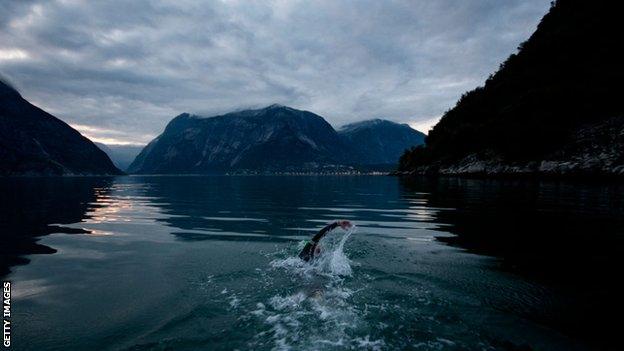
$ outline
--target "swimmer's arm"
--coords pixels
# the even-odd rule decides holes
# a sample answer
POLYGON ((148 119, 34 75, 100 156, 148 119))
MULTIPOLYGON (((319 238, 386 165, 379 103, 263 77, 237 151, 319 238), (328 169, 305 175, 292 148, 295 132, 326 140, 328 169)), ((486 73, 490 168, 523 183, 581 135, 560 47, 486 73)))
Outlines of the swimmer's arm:
POLYGON ((316 253, 317 247, 318 242, 330 231, 340 226, 344 229, 350 228, 353 225, 348 221, 338 221, 328 225, 322 229, 307 243, 305 245, 301 252, 300 251, 299 257, 305 261, 308 261, 313 258, 316 253))
POLYGON ((341 221, 337 221, 328 225, 322 229, 313 237, 311 241, 315 243, 317 243, 330 231, 334 229, 339 226, 340 226, 344 229, 351 227, 351 223, 348 221, 343 221, 345 220, 341 221))
POLYGON ((320 240, 330 231, 334 229, 339 226, 339 222, 335 222, 328 225, 319 231, 310 241, 306 243, 299 255, 300 258, 305 261, 310 261, 317 253, 317 245, 320 240))
POLYGON ((330 231, 334 229, 339 225, 337 221, 326 226, 322 229, 313 237, 311 241, 315 243, 317 243, 330 231))

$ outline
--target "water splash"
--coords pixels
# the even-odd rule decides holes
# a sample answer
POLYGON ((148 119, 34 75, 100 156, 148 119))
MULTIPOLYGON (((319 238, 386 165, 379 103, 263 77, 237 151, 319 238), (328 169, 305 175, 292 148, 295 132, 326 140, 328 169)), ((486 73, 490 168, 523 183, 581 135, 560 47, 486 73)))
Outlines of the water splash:
MULTIPOLYGON (((344 252, 344 244, 355 231, 357 227, 352 226, 342 237, 336 246, 325 244, 325 249, 322 249, 321 254, 312 264, 318 267, 320 272, 324 272, 336 276, 351 276, 352 274, 351 262, 344 252)), ((327 243, 332 243, 328 239, 327 243)))
POLYGON ((320 255, 310 262, 306 262, 296 257, 290 257, 283 259, 274 260, 269 264, 274 268, 281 268, 289 270, 304 276, 310 277, 313 275, 323 275, 333 277, 340 277, 351 276, 353 272, 351 265, 351 260, 345 255, 344 248, 346 242, 355 231, 357 227, 353 224, 342 236, 337 239, 336 231, 331 232, 322 239, 319 244, 321 251, 320 255))
MULTIPOLYGON (((294 254, 286 258, 273 260, 270 264, 273 269, 286 272, 297 284, 296 288, 285 286, 283 291, 262 302, 256 303, 256 308, 248 313, 269 328, 256 335, 254 342, 257 347, 271 341, 275 350, 306 349, 363 349, 376 350, 381 349, 384 344, 383 340, 370 340, 368 334, 357 332, 362 327, 366 330, 366 323, 362 320, 361 312, 351 301, 355 291, 344 285, 353 274, 352 263, 345 253, 345 243, 356 230, 355 225, 345 232, 337 230, 324 237, 319 244, 321 248, 321 254, 310 262, 303 261, 294 254)), ((305 243, 301 243, 298 252, 305 243)))

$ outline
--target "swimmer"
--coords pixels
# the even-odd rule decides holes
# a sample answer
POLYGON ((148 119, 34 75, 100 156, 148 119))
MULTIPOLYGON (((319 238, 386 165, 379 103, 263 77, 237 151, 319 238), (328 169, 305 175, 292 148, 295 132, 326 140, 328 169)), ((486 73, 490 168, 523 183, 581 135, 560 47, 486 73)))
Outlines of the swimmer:
POLYGON ((326 234, 339 226, 344 230, 347 230, 353 226, 348 220, 343 220, 341 221, 337 221, 328 225, 322 229, 308 242, 306 244, 301 252, 300 251, 299 257, 303 260, 307 262, 311 260, 320 255, 320 249, 319 242, 326 234))

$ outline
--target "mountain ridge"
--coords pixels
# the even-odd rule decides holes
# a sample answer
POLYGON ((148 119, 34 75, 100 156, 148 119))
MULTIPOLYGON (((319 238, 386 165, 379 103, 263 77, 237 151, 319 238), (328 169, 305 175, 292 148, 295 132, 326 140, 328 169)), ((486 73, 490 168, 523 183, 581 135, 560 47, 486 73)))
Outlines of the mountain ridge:
POLYGON ((453 108, 446 112, 440 121, 429 133, 424 147, 414 148, 402 156, 398 169, 403 174, 548 175, 624 175, 624 108, 620 102, 623 92, 624 69, 621 64, 624 60, 624 34, 619 26, 619 9, 615 2, 600 0, 593 2, 577 0, 557 0, 551 7, 529 39, 520 45, 517 53, 511 55, 486 81, 484 85, 464 94, 453 108), (595 131, 594 135, 583 131, 595 131))
MULTIPOLYGON (((354 149, 351 140, 345 136, 345 132, 337 131, 322 117, 312 112, 277 104, 273 104, 263 108, 236 111, 214 116, 207 117, 186 113, 179 114, 168 123, 162 134, 150 142, 127 169, 132 173, 210 173, 247 172, 334 172, 352 170, 358 165, 388 164, 387 158, 366 158, 364 154, 354 149)), ((420 133, 405 125, 384 121, 400 128, 408 128, 415 133, 420 133)), ((396 159, 391 162, 396 163, 400 153, 395 151, 396 159)))
POLYGON ((356 122, 344 125, 338 129, 338 133, 350 147, 352 151, 352 160, 359 164, 366 165, 397 164, 401 155, 408 149, 415 146, 422 145, 424 141, 425 134, 416 130, 405 124, 401 124, 387 120, 376 118, 374 119, 356 122))
POLYGON ((116 168, 106 154, 92 142, 66 123, 43 110, 33 105, 21 96, 17 90, 0 79, 0 159, 4 162, 0 163, 0 175, 11 176, 26 175, 30 176, 43 175, 116 175, 123 173, 116 168))
POLYGON ((232 112, 216 116, 206 117, 183 113, 172 119, 165 128, 164 132, 147 145, 127 170, 134 173, 222 173, 231 170, 254 170, 277 171, 281 169, 313 169, 323 166, 334 165, 341 162, 345 156, 342 152, 340 139, 334 129, 322 117, 307 111, 296 110, 288 107, 272 105, 265 108, 232 112), (265 155, 271 155, 271 159, 266 159, 265 155))

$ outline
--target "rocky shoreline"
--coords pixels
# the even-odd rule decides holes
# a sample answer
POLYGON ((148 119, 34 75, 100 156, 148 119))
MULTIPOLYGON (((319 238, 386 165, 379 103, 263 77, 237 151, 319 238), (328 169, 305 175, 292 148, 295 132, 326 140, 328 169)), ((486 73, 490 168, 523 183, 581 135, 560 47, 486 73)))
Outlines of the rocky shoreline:
POLYGON ((559 160, 546 160, 521 163, 508 163, 495 160, 484 160, 471 156, 457 163, 446 165, 431 165, 423 166, 407 171, 393 171, 389 175, 400 176, 425 175, 432 176, 464 176, 487 177, 552 177, 556 178, 563 177, 616 177, 624 179, 624 164, 612 164, 599 159, 559 160))
POLYGON ((624 178, 624 117, 619 116, 596 123, 583 125, 572 134, 564 147, 560 150, 545 157, 541 160, 520 162, 513 162, 507 161, 500 155, 490 150, 480 154, 473 153, 458 161, 445 163, 439 162, 420 166, 411 170, 391 172, 392 175, 442 175, 465 176, 506 177, 512 176, 527 177, 609 177, 624 178))
POLYGON ((503 177, 613 177, 624 179, 624 163, 618 162, 620 158, 612 153, 601 153, 600 155, 584 154, 567 160, 546 160, 523 162, 508 162, 498 159, 484 159, 472 154, 458 162, 450 164, 436 164, 420 166, 412 170, 391 172, 390 175, 400 176, 421 175, 464 176, 503 177))

